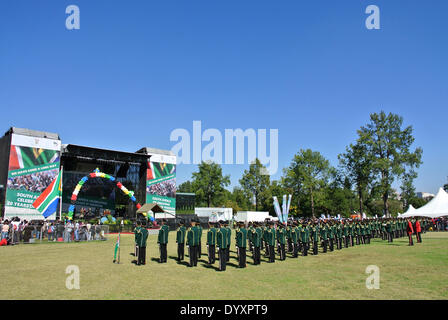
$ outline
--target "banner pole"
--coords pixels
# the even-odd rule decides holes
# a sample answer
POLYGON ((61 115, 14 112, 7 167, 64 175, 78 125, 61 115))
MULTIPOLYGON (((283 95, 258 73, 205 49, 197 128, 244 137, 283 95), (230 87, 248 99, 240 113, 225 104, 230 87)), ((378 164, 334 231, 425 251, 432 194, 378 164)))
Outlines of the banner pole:
POLYGON ((62 218, 62 198, 63 182, 63 165, 61 165, 61 178, 60 183, 61 189, 60 193, 59 210, 59 220, 63 219, 62 218))

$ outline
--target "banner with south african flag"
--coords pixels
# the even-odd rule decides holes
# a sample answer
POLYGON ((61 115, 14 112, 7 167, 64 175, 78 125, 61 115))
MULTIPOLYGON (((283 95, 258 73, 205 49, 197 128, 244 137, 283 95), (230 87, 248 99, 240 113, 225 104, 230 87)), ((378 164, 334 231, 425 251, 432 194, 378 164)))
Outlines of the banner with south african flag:
MULTIPOLYGON (((36 209, 33 205, 39 197, 49 189, 51 184, 59 178, 61 140, 12 134, 11 145, 9 154, 8 173, 8 177, 6 190, 5 213, 5 218, 11 218, 16 216, 29 221, 36 219, 42 219, 42 212, 36 209)), ((59 185, 55 187, 58 189, 59 185)))

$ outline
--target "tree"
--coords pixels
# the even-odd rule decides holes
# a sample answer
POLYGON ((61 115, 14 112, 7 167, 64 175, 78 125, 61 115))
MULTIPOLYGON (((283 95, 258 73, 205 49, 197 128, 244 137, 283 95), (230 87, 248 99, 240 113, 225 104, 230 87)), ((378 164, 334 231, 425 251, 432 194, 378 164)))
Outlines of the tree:
POLYGON ((391 186, 395 179, 404 175, 409 169, 418 168, 421 163, 422 148, 417 148, 413 151, 409 150, 414 141, 412 125, 402 129, 403 117, 390 113, 387 116, 383 110, 379 114, 375 113, 370 115, 370 123, 358 130, 359 137, 357 143, 365 147, 371 158, 373 173, 377 176, 378 180, 377 186, 381 195, 383 203, 383 211, 386 216, 390 217, 388 200, 391 193, 391 186))
POLYGON ((319 152, 315 152, 309 149, 305 150, 301 149, 294 157, 289 167, 284 170, 286 184, 294 190, 298 194, 303 191, 308 194, 311 206, 311 213, 314 218, 315 216, 315 201, 316 196, 319 196, 319 193, 326 185, 331 172, 333 170, 328 160, 323 157, 319 152))
POLYGON ((415 188, 413 184, 413 181, 417 176, 416 172, 412 171, 409 172, 404 174, 403 176, 401 188, 402 192, 401 197, 403 202, 403 206, 404 210, 407 210, 409 206, 413 201, 417 197, 415 192, 415 188))
POLYGON ((230 176, 223 176, 221 166, 215 163, 211 162, 206 162, 202 161, 198 166, 198 172, 193 172, 192 177, 193 178, 192 185, 192 189, 196 194, 197 199, 199 203, 206 203, 209 208, 212 204, 217 205, 218 203, 223 204, 224 202, 224 198, 225 186, 230 185, 230 176))
POLYGON ((359 212, 363 214, 364 210, 363 206, 367 192, 368 184, 373 180, 372 173, 372 169, 373 165, 366 146, 359 143, 355 144, 350 144, 350 146, 346 148, 346 153, 340 154, 338 157, 340 164, 344 169, 351 183, 355 184, 359 202, 359 212))
POLYGON ((187 181, 179 185, 177 189, 177 192, 186 193, 193 193, 192 184, 188 179, 187 181))
POLYGON ((268 194, 270 183, 270 176, 262 173, 266 172, 266 168, 262 165, 259 159, 255 159, 255 161, 249 165, 249 170, 245 170, 243 175, 239 182, 244 192, 248 198, 254 200, 255 207, 255 211, 258 211, 259 208, 263 207, 266 201, 269 196, 268 194))

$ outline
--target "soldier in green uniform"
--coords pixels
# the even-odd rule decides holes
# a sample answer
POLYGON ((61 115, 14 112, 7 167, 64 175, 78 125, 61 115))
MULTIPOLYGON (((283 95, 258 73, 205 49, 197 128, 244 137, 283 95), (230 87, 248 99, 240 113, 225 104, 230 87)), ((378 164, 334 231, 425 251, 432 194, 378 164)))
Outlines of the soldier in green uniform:
POLYGON ((198 256, 198 252, 197 254, 199 242, 199 231, 197 227, 196 226, 196 221, 192 219, 190 228, 187 231, 187 242, 186 242, 189 252, 189 256, 190 262, 189 267, 193 267, 197 266, 198 256))
POLYGON ((228 229, 225 227, 224 222, 220 222, 220 227, 217 232, 217 244, 218 248, 219 264, 219 269, 220 271, 224 271, 226 270, 227 258, 227 250, 229 245, 227 232, 228 234, 228 229))
POLYGON ((301 252, 303 251, 302 237, 303 227, 303 220, 299 220, 297 227, 298 239, 298 251, 301 252))
POLYGON ((251 239, 252 237, 253 247, 253 259, 254 265, 259 265, 261 260, 260 254, 260 250, 262 242, 262 236, 263 232, 261 226, 257 223, 255 223, 255 227, 251 232, 252 234, 251 239))
POLYGON ((313 243, 313 255, 317 255, 318 254, 318 250, 319 234, 320 233, 319 230, 318 224, 319 223, 315 222, 311 225, 311 235, 313 243))
POLYGON ((276 236, 276 232, 274 228, 273 227, 274 225, 271 221, 268 225, 268 229, 266 231, 266 236, 268 249, 269 255, 269 261, 270 263, 274 263, 275 261, 275 256, 276 236))
POLYGON ((343 226, 343 235, 345 249, 349 247, 349 227, 348 220, 345 220, 343 226))
POLYGON ((392 228, 392 224, 390 220, 387 220, 386 225, 386 229, 388 240, 388 242, 393 242, 393 236, 392 232, 393 232, 392 228))
POLYGON ((328 242, 328 228, 326 222, 322 222, 322 227, 321 225, 320 232, 321 244, 323 249, 323 253, 325 253, 327 252, 328 242))
POLYGON ((246 258, 247 238, 248 231, 246 229, 243 222, 240 222, 238 228, 236 232, 236 244, 238 255, 239 267, 241 268, 245 268, 246 266, 246 258))
POLYGON ((330 252, 334 251, 334 239, 335 237, 334 233, 333 222, 330 222, 328 225, 328 232, 329 244, 329 248, 330 252))
POLYGON ((197 231, 199 235, 199 242, 197 251, 198 259, 200 259, 202 254, 202 241, 203 229, 199 220, 198 221, 197 219, 196 224, 197 231))
POLYGON ((253 254, 253 243, 252 238, 253 232, 251 231, 255 230, 253 222, 249 222, 248 225, 248 232, 247 237, 249 245, 249 249, 253 254))
POLYGON ((215 250, 216 244, 216 238, 217 230, 215 225, 211 223, 209 223, 209 229, 207 233, 207 240, 208 256, 208 260, 209 264, 214 264, 216 260, 216 248, 215 250))
POLYGON ((137 224, 138 227, 136 231, 136 243, 138 247, 138 252, 137 265, 145 265, 146 263, 146 247, 148 235, 148 230, 145 228, 141 227, 141 223, 139 221, 137 224))
POLYGON ((286 233, 288 248, 287 252, 289 253, 293 252, 293 248, 292 233, 292 226, 291 222, 288 222, 286 229, 286 233))
POLYGON ((290 232, 291 234, 291 240, 293 249, 292 253, 292 257, 294 258, 298 258, 298 238, 299 234, 298 229, 298 223, 293 221, 290 232))
POLYGON ((308 254, 309 245, 310 237, 310 226, 306 224, 304 224, 302 229, 301 240, 302 242, 303 256, 307 256, 308 254))
POLYGON ((286 234, 287 232, 284 225, 280 223, 278 226, 276 234, 277 239, 279 244, 280 250, 279 254, 280 256, 279 260, 282 261, 286 259, 286 234))
POLYGON ((229 262, 230 258, 230 252, 231 240, 231 236, 232 232, 230 227, 229 226, 229 222, 227 221, 225 221, 225 227, 227 231, 227 237, 228 245, 226 255, 227 262, 229 262))
POLYGON ((269 221, 265 221, 265 223, 263 227, 263 240, 265 251, 265 257, 269 257, 269 251, 268 240, 267 240, 269 225, 269 221))
POLYGON ((168 242, 169 228, 166 224, 166 220, 164 218, 161 222, 161 227, 158 234, 158 239, 157 243, 159 244, 160 254, 159 264, 160 263, 166 263, 167 261, 167 246, 168 242))
POLYGON ((141 223, 139 222, 137 222, 133 231, 134 231, 134 240, 135 244, 134 253, 134 258, 135 256, 138 260, 138 247, 137 242, 138 244, 138 238, 140 235, 139 230, 141 227, 141 223))
POLYGON ((337 230, 336 228, 338 239, 338 249, 341 250, 342 248, 343 232, 343 227, 341 223, 341 221, 337 221, 337 230))
POLYGON ((176 238, 176 242, 178 245, 178 257, 177 261, 181 262, 184 258, 184 251, 185 241, 186 229, 183 221, 180 221, 178 231, 177 229, 176 238))

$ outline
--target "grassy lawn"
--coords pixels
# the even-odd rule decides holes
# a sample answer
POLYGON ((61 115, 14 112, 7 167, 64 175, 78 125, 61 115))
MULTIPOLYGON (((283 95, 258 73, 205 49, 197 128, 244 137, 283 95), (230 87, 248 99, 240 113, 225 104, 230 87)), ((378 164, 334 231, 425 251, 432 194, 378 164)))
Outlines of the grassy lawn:
POLYGON ((203 255, 196 268, 190 268, 183 264, 178 264, 174 259, 177 255, 175 232, 171 232, 167 264, 159 264, 156 236, 150 236, 147 251, 147 265, 141 266, 132 265, 133 235, 123 235, 121 243, 121 264, 112 264, 116 235, 103 242, 23 244, 15 246, 0 247, 0 269, 2 274, 0 292, 2 299, 214 299, 404 299, 448 299, 448 232, 423 234, 423 243, 409 247, 405 238, 399 239, 390 244, 381 240, 373 240, 370 245, 361 245, 314 256, 291 258, 271 264, 266 263, 266 258, 262 257, 262 263, 258 266, 252 265, 252 257, 248 254, 248 267, 244 269, 236 268, 237 263, 234 242, 232 243, 230 264, 225 272, 217 272, 218 261, 212 268, 207 264, 206 249, 203 242, 203 255), (367 290, 365 283, 368 276, 365 271, 368 264, 380 267, 380 290, 367 290), (68 290, 65 285, 68 276, 65 272, 67 265, 78 265, 80 270, 80 290, 68 290))

